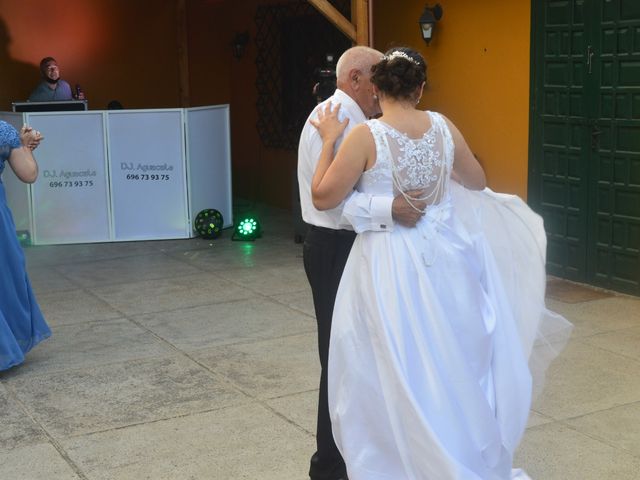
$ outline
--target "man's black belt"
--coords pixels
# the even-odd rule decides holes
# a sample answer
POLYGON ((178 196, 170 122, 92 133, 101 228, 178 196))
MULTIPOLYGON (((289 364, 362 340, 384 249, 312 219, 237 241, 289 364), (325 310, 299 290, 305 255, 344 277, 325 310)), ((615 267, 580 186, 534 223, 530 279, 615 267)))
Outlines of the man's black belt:
POLYGON ((313 225, 309 225, 309 229, 316 232, 329 235, 340 236, 353 236, 355 231, 343 229, 334 229, 313 225))

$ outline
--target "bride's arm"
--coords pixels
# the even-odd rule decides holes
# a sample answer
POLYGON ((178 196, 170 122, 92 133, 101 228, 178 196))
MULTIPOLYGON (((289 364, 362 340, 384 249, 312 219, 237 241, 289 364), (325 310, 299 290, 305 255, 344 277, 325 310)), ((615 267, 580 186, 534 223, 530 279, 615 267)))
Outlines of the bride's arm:
POLYGON ((458 129, 450 120, 445 118, 453 139, 455 147, 453 171, 452 178, 460 183, 467 188, 473 190, 483 190, 486 186, 486 177, 483 169, 473 154, 461 133, 458 129))
POLYGON ((348 121, 339 122, 337 115, 339 108, 339 104, 332 112, 329 105, 324 112, 319 112, 318 121, 313 121, 323 140, 323 148, 312 181, 311 190, 314 207, 319 210, 327 210, 337 207, 347 196, 352 190, 365 168, 367 160, 368 143, 372 140, 367 126, 361 125, 355 127, 343 141, 334 159, 334 152, 336 143, 344 131, 348 121))

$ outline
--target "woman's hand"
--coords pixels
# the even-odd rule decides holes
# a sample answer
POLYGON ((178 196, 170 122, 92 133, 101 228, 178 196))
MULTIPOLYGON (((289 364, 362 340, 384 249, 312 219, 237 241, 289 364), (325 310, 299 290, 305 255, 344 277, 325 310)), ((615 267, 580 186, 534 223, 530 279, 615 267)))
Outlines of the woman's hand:
POLYGON ((40 132, 27 125, 23 125, 19 133, 21 144, 26 147, 33 151, 33 150, 37 148, 42 140, 44 138, 40 132))
POLYGON ((349 122, 349 118, 345 118, 342 122, 339 120, 338 115, 341 105, 340 103, 336 104, 335 108, 332 109, 332 105, 329 101, 324 108, 318 108, 318 120, 310 119, 310 123, 317 129, 324 143, 331 142, 336 142, 338 138, 340 138, 349 122))

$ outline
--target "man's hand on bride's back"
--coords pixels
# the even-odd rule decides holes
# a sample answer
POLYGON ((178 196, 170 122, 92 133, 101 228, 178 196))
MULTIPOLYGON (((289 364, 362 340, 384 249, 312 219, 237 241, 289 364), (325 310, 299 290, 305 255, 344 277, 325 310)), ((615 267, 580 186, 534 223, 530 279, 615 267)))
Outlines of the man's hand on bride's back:
MULTIPOLYGON (((426 207, 426 201, 420 200, 412 200, 412 205, 408 203, 407 199, 402 195, 400 194, 395 197, 392 203, 392 217, 395 222, 407 227, 414 227, 416 224, 424 214, 423 212, 426 207)), ((420 191, 410 191, 405 193, 411 197, 418 197, 424 192, 420 191)))
POLYGON ((345 117, 343 121, 340 121, 338 115, 340 110, 341 104, 337 103, 333 109, 331 102, 327 102, 325 106, 318 109, 318 113, 317 120, 311 119, 309 121, 318 131, 324 142, 331 141, 336 141, 343 133, 349 122, 349 118, 345 117))

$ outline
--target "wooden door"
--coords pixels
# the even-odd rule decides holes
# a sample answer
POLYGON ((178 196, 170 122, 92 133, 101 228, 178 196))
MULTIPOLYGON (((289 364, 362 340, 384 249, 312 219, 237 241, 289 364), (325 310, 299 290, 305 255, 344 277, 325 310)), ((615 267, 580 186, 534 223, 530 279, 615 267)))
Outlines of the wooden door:
POLYGON ((548 237, 548 270, 551 274, 629 293, 640 295, 640 0, 534 0, 532 38, 532 93, 530 167, 530 202, 544 218, 548 237))

